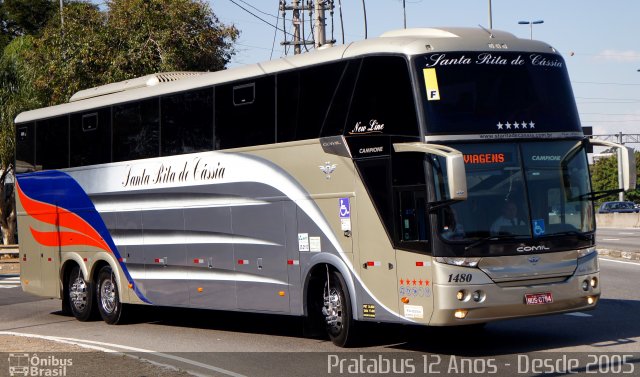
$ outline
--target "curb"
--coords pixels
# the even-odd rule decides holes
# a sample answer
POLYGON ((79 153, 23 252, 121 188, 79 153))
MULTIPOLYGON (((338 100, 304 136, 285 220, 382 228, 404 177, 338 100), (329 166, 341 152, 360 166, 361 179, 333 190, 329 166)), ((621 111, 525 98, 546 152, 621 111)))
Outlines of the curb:
POLYGON ((597 249, 599 256, 607 256, 611 258, 621 259, 625 260, 634 261, 640 261, 640 252, 628 251, 624 251, 608 249, 597 249))

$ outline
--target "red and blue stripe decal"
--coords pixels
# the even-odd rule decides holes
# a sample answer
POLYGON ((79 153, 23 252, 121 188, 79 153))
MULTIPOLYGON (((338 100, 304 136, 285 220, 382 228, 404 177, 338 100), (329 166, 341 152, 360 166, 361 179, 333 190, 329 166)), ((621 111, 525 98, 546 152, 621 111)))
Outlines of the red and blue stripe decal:
POLYGON ((61 231, 43 232, 30 227, 31 234, 36 242, 44 246, 87 246, 100 249, 113 254, 121 267, 129 283, 133 285, 133 290, 140 299, 147 303, 151 303, 139 290, 133 280, 102 218, 88 196, 76 181, 67 174, 59 171, 48 171, 18 175, 16 185, 16 190, 20 201, 27 215, 38 221, 58 227, 61 231))

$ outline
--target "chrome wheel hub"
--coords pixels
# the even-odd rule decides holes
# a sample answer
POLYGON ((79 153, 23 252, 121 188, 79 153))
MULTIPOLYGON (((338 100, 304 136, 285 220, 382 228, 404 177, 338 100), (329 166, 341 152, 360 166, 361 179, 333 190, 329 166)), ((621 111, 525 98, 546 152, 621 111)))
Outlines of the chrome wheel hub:
POLYGON ((87 286, 85 281, 82 276, 82 274, 78 274, 71 284, 69 292, 69 297, 72 304, 77 311, 81 312, 85 310, 87 306, 87 286))
POLYGON ((322 310, 328 328, 334 332, 339 332, 342 327, 342 304, 340 295, 337 289, 331 288, 328 294, 325 288, 324 295, 324 306, 322 310))
POLYGON ((116 293, 115 284, 113 280, 113 275, 109 280, 105 280, 101 283, 100 292, 101 304, 102 308, 105 312, 110 314, 114 312, 116 308, 116 293))

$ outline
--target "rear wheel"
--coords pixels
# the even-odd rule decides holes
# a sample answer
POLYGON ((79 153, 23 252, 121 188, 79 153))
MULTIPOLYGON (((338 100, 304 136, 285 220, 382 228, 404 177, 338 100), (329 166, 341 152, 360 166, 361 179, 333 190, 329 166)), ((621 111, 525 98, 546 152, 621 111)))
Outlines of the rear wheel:
POLYGON ((116 324, 120 322, 122 318, 122 312, 123 306, 119 298, 119 292, 116 279, 115 274, 110 266, 105 266, 100 269, 98 274, 96 294, 98 309, 101 316, 104 321, 109 324, 116 324))
POLYGON ((70 309, 75 318, 81 321, 87 321, 92 318, 93 310, 93 290, 90 282, 86 280, 79 266, 75 265, 72 269, 68 280, 67 289, 69 304, 70 309))
POLYGON ((323 303, 322 312, 329 337, 334 344, 340 347, 347 347, 352 340, 353 336, 353 328, 354 326, 351 307, 351 302, 344 278, 338 272, 331 272, 329 275, 329 281, 325 282, 325 286, 323 290, 323 303))

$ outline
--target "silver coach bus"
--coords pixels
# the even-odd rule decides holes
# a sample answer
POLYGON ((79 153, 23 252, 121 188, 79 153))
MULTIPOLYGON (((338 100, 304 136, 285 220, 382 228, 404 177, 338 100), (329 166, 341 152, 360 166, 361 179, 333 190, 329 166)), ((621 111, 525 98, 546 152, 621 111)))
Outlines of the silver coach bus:
MULTIPOLYGON (((110 325, 121 321, 132 303, 305 316, 310 327, 325 329, 333 342, 343 347, 353 340, 356 321, 433 325, 480 325, 493 320, 592 309, 600 297, 594 214, 586 148, 589 142, 583 135, 564 60, 553 48, 542 42, 519 39, 509 33, 462 28, 393 30, 378 38, 219 72, 158 74, 77 92, 66 104, 24 112, 16 118, 17 201, 22 288, 39 296, 61 298, 63 307, 83 322, 98 313, 110 325)), ((622 150, 624 188, 635 188, 635 163, 631 149, 608 143, 622 150)))

